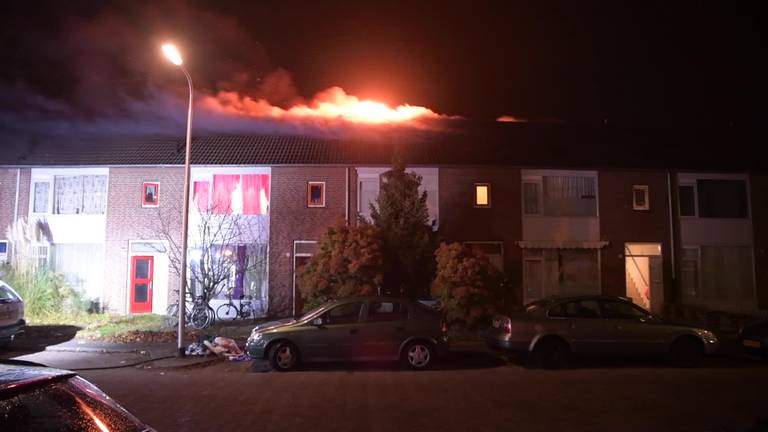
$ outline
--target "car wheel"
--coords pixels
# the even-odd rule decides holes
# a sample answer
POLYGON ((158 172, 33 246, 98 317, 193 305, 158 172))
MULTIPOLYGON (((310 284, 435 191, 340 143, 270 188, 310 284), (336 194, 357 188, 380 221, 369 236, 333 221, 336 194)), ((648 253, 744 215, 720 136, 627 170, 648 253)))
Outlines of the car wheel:
POLYGON ((557 338, 547 338, 537 343, 534 348, 533 357, 535 365, 542 368, 551 369, 557 369, 566 367, 568 365, 571 355, 570 347, 562 340, 557 338))
POLYGON ((0 349, 5 349, 9 347, 13 339, 9 337, 5 338, 0 338, 0 349))
POLYGON ((435 355, 432 347, 430 343, 422 341, 415 341, 408 344, 402 352, 401 357, 401 361, 403 365, 411 369, 418 370, 423 370, 428 368, 434 360, 435 355))
POLYGON ((288 342, 279 342, 270 349, 269 354, 269 363, 273 370, 283 372, 288 371, 296 367, 299 361, 299 353, 297 348, 292 344, 288 342))
POLYGON ((672 360, 678 365, 684 367, 695 367, 700 365, 704 356, 704 351, 701 342, 692 337, 683 337, 676 340, 673 344, 671 350, 672 360))

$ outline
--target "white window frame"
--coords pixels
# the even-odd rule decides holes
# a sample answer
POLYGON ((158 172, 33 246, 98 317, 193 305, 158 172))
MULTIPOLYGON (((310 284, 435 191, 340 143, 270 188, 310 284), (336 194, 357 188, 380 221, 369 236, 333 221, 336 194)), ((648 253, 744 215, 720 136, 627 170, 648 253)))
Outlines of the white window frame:
POLYGON ((492 204, 491 191, 491 184, 486 182, 479 182, 474 184, 474 208, 491 208, 492 204), (478 204, 478 191, 480 187, 486 187, 486 191, 487 204, 478 204))
MULTIPOLYGON (((357 209, 358 215, 362 216, 364 212, 362 208, 361 196, 362 190, 362 185, 363 181, 376 181, 378 184, 379 193, 381 186, 381 174, 363 173, 358 173, 357 186, 357 209)), ((375 203, 372 204, 376 205, 375 203)))
POLYGON ((8 258, 9 252, 11 245, 10 241, 6 239, 0 239, 0 244, 4 243, 6 248, 4 252, 0 252, 0 262, 5 262, 8 258))
POLYGON ((679 217, 691 219, 698 218, 698 192, 697 185, 696 181, 690 182, 680 182, 677 189, 678 213, 679 217), (680 200, 680 186, 689 186, 693 188, 694 206, 694 215, 682 215, 681 211, 680 200))
MULTIPOLYGON (((528 277, 526 269, 526 262, 537 262, 541 264, 542 273, 544 270, 544 254, 542 250, 539 256, 526 256, 524 250, 523 254, 522 271, 522 298, 525 303, 527 287, 525 282, 528 280, 528 277)), ((541 296, 535 300, 543 298, 547 296, 549 291, 543 279, 542 281, 541 292, 541 296)))
POLYGON ((306 203, 308 208, 321 208, 326 207, 326 181, 307 181, 307 192, 306 203), (321 204, 313 204, 311 201, 311 190, 313 186, 321 186, 321 204))
POLYGON ((142 181, 142 196, 141 198, 142 208, 155 208, 159 207, 159 201, 160 181, 142 181), (145 204, 146 189, 147 185, 157 185, 156 196, 156 204, 145 204))
POLYGON ((650 209, 649 190, 649 185, 633 185, 632 192, 633 210, 646 211, 650 209), (639 204, 636 200, 636 191, 643 191, 645 198, 645 204, 639 204))
POLYGON ((31 180, 30 191, 29 214, 34 215, 45 215, 52 214, 52 208, 54 193, 54 186, 53 175, 47 175, 43 176, 34 176, 31 180), (48 195, 45 212, 35 212, 34 208, 35 200, 35 185, 38 183, 48 183, 48 195))
POLYGON ((297 276, 296 271, 296 257, 311 257, 315 254, 307 253, 296 253, 298 243, 299 244, 313 244, 317 245, 318 241, 312 240, 293 240, 292 263, 292 272, 293 276, 292 281, 292 313, 294 317, 296 314, 296 296, 297 292, 296 279, 297 276))

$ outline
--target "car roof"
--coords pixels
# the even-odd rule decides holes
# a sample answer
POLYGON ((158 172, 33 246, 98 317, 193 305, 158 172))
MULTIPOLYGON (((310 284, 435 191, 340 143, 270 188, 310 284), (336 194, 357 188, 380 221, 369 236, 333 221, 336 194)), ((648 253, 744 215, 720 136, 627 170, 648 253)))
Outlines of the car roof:
POLYGON ((632 300, 626 297, 615 296, 605 295, 571 295, 567 296, 549 296, 533 302, 532 303, 540 302, 559 303, 574 301, 587 300, 595 300, 599 301, 602 300, 621 301, 626 302, 633 303, 632 300))
POLYGON ((0 395, 11 391, 16 392, 23 387, 35 387, 47 384, 47 383, 66 379, 76 375, 74 372, 52 368, 37 366, 31 366, 22 362, 14 362, 2 361, 0 364, 0 395))

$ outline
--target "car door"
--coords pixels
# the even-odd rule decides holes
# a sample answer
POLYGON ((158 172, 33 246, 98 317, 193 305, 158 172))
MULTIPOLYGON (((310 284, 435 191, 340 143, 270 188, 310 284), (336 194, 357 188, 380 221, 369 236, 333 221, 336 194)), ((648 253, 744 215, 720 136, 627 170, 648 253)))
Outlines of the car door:
POLYGON ((559 327, 555 333, 565 335, 571 345, 571 349, 575 352, 586 353, 602 353, 610 350, 609 342, 612 335, 611 330, 601 315, 599 303, 595 300, 589 299, 582 299, 561 303, 550 308, 548 312, 549 322, 554 322, 559 327))
POLYGON ((369 301, 364 323, 361 326, 359 335, 361 344, 355 346, 353 355, 358 359, 379 360, 397 359, 401 343, 407 339, 409 318, 407 305, 403 302, 387 300, 388 301, 369 301))
POLYGON ((360 301, 355 301, 336 305, 320 316, 321 323, 315 326, 316 330, 313 335, 308 335, 304 344, 305 348, 304 357, 308 360, 341 360, 350 358, 355 354, 354 346, 359 343, 359 337, 361 318, 364 302, 360 301))
POLYGON ((20 318, 21 301, 15 294, 13 291, 0 282, 0 327, 3 327, 15 324, 20 318))
POLYGON ((620 300, 606 300, 601 302, 602 313, 606 320, 610 323, 613 334, 613 344, 617 353, 632 354, 648 354, 660 352, 666 350, 666 339, 663 326, 655 325, 649 312, 629 302, 620 300))

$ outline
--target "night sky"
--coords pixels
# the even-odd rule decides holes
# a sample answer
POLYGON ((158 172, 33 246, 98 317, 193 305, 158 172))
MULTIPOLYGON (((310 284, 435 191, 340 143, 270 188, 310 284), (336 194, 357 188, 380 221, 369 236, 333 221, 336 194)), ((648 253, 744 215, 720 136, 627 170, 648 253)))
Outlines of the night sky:
POLYGON ((340 86, 350 94, 394 104, 406 103, 428 107, 437 112, 478 120, 492 120, 504 114, 534 121, 638 127, 647 125, 699 127, 761 126, 766 91, 765 18, 757 7, 744 2, 636 2, 542 1, 530 2, 270 1, 176 1, 136 2, 134 1, 26 1, 2 6, 0 65, 0 127, 20 131, 41 121, 54 130, 58 122, 98 124, 120 129, 120 119, 141 117, 144 122, 183 103, 186 90, 184 78, 160 56, 158 46, 169 39, 183 48, 186 63, 202 95, 225 90, 267 100, 273 105, 288 107, 332 86, 340 86))

